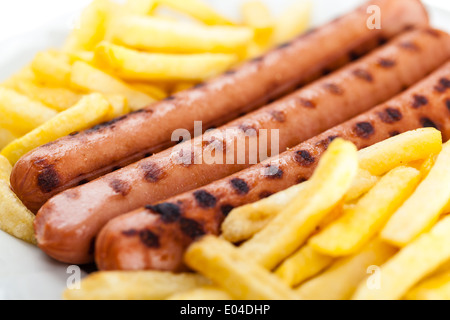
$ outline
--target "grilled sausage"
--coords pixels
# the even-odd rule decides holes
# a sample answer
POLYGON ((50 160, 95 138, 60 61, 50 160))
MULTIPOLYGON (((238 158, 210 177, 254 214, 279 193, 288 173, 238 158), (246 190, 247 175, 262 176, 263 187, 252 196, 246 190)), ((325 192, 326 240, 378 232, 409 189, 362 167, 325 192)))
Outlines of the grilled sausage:
POLYGON ((228 72, 222 76, 134 113, 122 117, 80 133, 76 133, 39 148, 24 156, 16 165, 11 177, 12 188, 27 207, 35 212, 53 195, 134 162, 172 145, 171 136, 174 130, 181 128, 193 131, 194 121, 203 121, 206 128, 223 124, 243 113, 251 111, 305 83, 322 72, 326 72, 345 57, 353 57, 357 49, 371 47, 374 41, 388 39, 398 34, 406 28, 413 26, 424 26, 429 23, 426 12, 419 0, 373 0, 346 16, 320 28, 303 35, 292 42, 283 45, 262 57, 255 59, 236 70, 228 72), (382 10, 382 29, 369 29, 366 24, 368 17, 367 6, 377 4, 382 10))
POLYGON ((444 140, 450 139, 450 61, 434 74, 403 94, 351 120, 299 145, 295 148, 284 153, 279 157, 261 163, 246 170, 197 190, 177 196, 157 205, 149 206, 117 218, 108 223, 101 232, 98 238, 96 248, 96 259, 98 267, 103 270, 119 269, 123 270, 152 269, 178 271, 183 269, 182 257, 185 250, 196 238, 206 234, 219 234, 221 224, 227 214, 233 208, 253 202, 294 185, 309 178, 321 156, 331 141, 337 137, 341 137, 354 143, 361 149, 403 132, 423 127, 434 127, 442 130, 444 140), (246 186, 245 192, 239 192, 235 187, 236 181, 246 186), (275 176, 267 174, 274 170, 279 173, 275 176))
MULTIPOLYGON (((90 245, 100 230, 110 219, 138 208, 202 186, 235 173, 267 158, 269 154, 250 148, 251 140, 256 147, 261 143, 270 146, 274 143, 283 151, 363 112, 388 99, 424 77, 450 58, 450 35, 436 30, 425 29, 408 32, 365 58, 281 100, 241 118, 217 130, 98 179, 82 186, 68 190, 56 196, 43 206, 37 216, 37 226, 36 233, 39 245, 49 255, 67 263, 87 263, 94 257, 89 252, 90 245), (257 135, 261 128, 278 134, 278 141, 265 141, 266 134, 257 135), (246 157, 238 162, 238 150, 246 157), (407 47, 413 45, 418 49, 414 51, 407 47), (209 155, 214 153, 214 159, 208 159, 209 155), (239 145, 246 145, 243 149, 237 149, 239 145)), ((245 185, 236 184, 236 188, 245 190, 245 185)))

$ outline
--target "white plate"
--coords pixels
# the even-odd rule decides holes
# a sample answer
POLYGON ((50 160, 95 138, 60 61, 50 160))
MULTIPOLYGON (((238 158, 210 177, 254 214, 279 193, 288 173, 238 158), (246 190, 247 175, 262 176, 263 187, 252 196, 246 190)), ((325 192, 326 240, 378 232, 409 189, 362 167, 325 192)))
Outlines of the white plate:
MULTIPOLYGON (((35 247, 22 242, 0 231, 0 299, 60 299, 62 292, 73 277, 75 271, 67 266, 53 261, 35 247)), ((0 43, 0 81, 4 80, 14 72, 18 70, 31 60, 37 51, 60 46, 69 31, 70 22, 79 11, 68 13, 53 21, 49 21, 46 25, 38 28, 33 31, 0 43)), ((364 1, 358 0, 335 1, 331 0, 315 0, 314 24, 318 25, 325 22, 338 15, 344 13, 364 1)), ((218 10, 231 17, 239 17, 239 4, 244 0, 209 0, 218 10)), ((450 13, 434 7, 429 7, 433 23, 437 27, 450 31, 450 13)), ((264 0, 276 14, 293 0, 264 0)), ((435 5, 447 5, 446 0, 430 0, 435 5)), ((82 272, 79 276, 85 276, 82 272)))

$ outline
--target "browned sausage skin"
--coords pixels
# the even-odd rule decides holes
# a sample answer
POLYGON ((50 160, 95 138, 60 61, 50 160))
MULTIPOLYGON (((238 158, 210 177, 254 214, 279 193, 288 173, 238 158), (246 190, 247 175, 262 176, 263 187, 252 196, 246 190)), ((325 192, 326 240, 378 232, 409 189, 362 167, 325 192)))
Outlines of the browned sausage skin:
POLYGON ((205 234, 219 234, 220 226, 224 218, 232 208, 256 201, 271 194, 281 191, 310 177, 319 159, 331 141, 338 136, 353 142, 361 149, 403 132, 423 127, 435 127, 441 130, 446 141, 450 138, 450 61, 437 72, 410 90, 380 106, 324 133, 282 154, 279 158, 271 159, 246 170, 197 190, 177 196, 157 205, 147 207, 117 218, 107 224, 98 237, 96 248, 96 259, 98 267, 103 270, 125 270, 150 269, 178 271, 183 269, 182 258, 184 251, 196 238, 205 234), (246 185, 246 193, 237 192, 233 187, 233 182, 237 180, 246 185), (275 168, 279 173, 276 178, 267 175, 268 167, 275 168))
POLYGON ((243 113, 251 111, 309 81, 339 63, 344 57, 353 56, 358 48, 370 48, 374 41, 391 38, 410 26, 424 26, 428 24, 428 18, 425 10, 419 0, 373 0, 351 13, 323 27, 316 29, 273 51, 217 78, 195 88, 178 94, 138 112, 125 116, 83 132, 74 134, 37 149, 24 156, 16 165, 11 177, 11 185, 18 196, 29 209, 35 212, 49 199, 55 194, 134 162, 170 146, 172 131, 181 128, 192 130, 196 121, 203 121, 204 127, 221 125, 243 113), (369 30, 366 25, 369 16, 366 11, 368 6, 375 4, 381 8, 383 23, 382 29, 369 30))
MULTIPOLYGON (((245 133, 250 129, 255 130, 255 145, 264 140, 264 135, 258 136, 257 129, 279 130, 279 150, 283 151, 361 113, 390 98, 421 79, 450 58, 450 35, 436 30, 421 29, 408 32, 364 58, 262 109, 236 120, 212 133, 208 133, 191 141, 148 158, 82 186, 68 190, 52 198, 40 210, 36 219, 36 235, 40 248, 53 257, 66 263, 87 263, 93 258, 90 245, 102 227, 112 218, 138 208, 202 186, 244 169, 255 163, 249 161, 250 156, 258 153, 250 150, 245 133), (202 163, 194 164, 195 155, 208 154, 207 149, 216 144, 214 154, 221 162, 207 164, 205 157, 202 163), (247 143, 244 154, 246 159, 241 165, 236 162, 238 140, 247 143), (233 163, 225 163, 229 154, 234 159, 233 163), (405 44, 414 45, 416 50, 405 48, 405 44), (188 162, 179 162, 181 153, 188 162)), ((245 186, 237 180, 234 186, 238 189, 245 186)))

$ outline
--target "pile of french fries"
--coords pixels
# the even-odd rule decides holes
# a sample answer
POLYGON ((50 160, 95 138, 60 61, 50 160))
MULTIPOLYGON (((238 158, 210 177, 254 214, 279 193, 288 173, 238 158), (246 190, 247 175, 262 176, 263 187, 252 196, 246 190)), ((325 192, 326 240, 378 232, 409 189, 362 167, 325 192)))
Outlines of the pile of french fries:
POLYGON ((357 152, 353 144, 340 139, 334 141, 322 158, 313 176, 310 180, 258 202, 238 208, 231 212, 223 225, 221 237, 207 236, 192 245, 185 255, 185 264, 198 273, 177 275, 163 272, 100 272, 84 279, 80 290, 67 290, 63 296, 67 299, 128 299, 229 300, 233 299, 266 300, 280 299, 335 300, 361 299, 365 300, 428 299, 450 299, 450 196, 450 142, 443 144, 441 134, 437 129, 427 128, 408 132, 357 152))
POLYGON ((234 65, 258 55, 304 31, 308 27, 311 13, 311 1, 299 0, 280 17, 274 17, 260 0, 245 2, 242 8, 243 22, 234 22, 216 12, 203 0, 130 0, 120 3, 113 0, 94 0, 83 12, 62 49, 39 52, 29 64, 0 85, 0 173, 2 177, 0 184, 0 229, 26 241, 34 243, 33 230, 33 216, 10 190, 8 181, 10 168, 5 163, 13 165, 24 155, 33 149, 67 135, 140 109, 182 90, 189 89, 197 84, 221 73, 234 65))

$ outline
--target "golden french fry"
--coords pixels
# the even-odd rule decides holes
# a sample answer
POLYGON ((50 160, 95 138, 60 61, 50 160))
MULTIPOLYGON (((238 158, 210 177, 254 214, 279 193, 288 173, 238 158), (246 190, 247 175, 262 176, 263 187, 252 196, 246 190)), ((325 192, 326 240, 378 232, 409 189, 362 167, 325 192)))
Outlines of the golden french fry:
POLYGON ((201 81, 224 72, 234 64, 237 60, 237 56, 233 54, 216 54, 212 53, 181 55, 182 54, 170 54, 148 53, 141 52, 104 42, 103 44, 98 46, 96 50, 96 58, 98 62, 122 78, 133 81, 172 80, 184 80, 201 81))
POLYGON ((193 88, 196 84, 192 82, 179 82, 174 85, 174 86, 171 93, 174 94, 183 91, 193 88))
POLYGON ((0 229, 18 238, 33 244, 35 243, 33 223, 35 217, 21 202, 10 188, 9 177, 12 169, 8 160, 4 157, 0 155, 0 229))
POLYGON ((423 178, 424 177, 425 178, 429 173, 435 164, 437 158, 437 154, 432 154, 434 155, 430 155, 427 159, 414 161, 408 164, 408 166, 415 168, 421 172, 423 178))
POLYGON ((97 69, 86 63, 79 61, 74 63, 72 68, 71 83, 74 88, 90 92, 97 92, 108 95, 121 95, 127 98, 129 108, 134 111, 141 109, 156 101, 156 100, 146 94, 132 88, 120 80, 98 69, 97 69))
POLYGON ((157 5, 157 0, 127 0, 127 1, 124 6, 125 12, 129 14, 143 15, 147 15, 153 12, 157 5))
POLYGON ((215 300, 219 301, 224 300, 233 300, 230 294, 223 290, 217 287, 211 286, 207 286, 203 287, 197 288, 191 290, 175 294, 166 300, 183 300, 200 301, 215 300))
POLYGON ((128 83, 128 85, 136 89, 137 90, 142 92, 155 99, 156 100, 162 100, 168 97, 169 95, 162 86, 159 86, 151 84, 140 82, 135 82, 133 83, 128 83))
POLYGON ((30 98, 30 99, 38 101, 51 108, 57 111, 63 111, 71 107, 77 103, 81 99, 82 95, 65 88, 58 88, 54 87, 42 86, 32 83, 32 82, 21 81, 16 83, 14 89, 18 92, 30 98))
POLYGON ((1 155, 0 156, 0 180, 6 181, 8 184, 10 180, 11 170, 12 172, 12 167, 10 163, 6 158, 1 155))
POLYGON ((179 293, 210 284, 210 282, 202 276, 194 274, 175 274, 167 272, 147 271, 138 271, 134 272, 98 272, 91 275, 81 281, 81 289, 66 290, 63 295, 64 299, 69 300, 163 300, 177 293, 179 293))
POLYGON ((308 0, 297 0, 294 4, 286 9, 281 16, 276 19, 273 40, 274 44, 281 44, 291 40, 295 37, 299 35, 303 32, 309 27, 312 14, 312 1, 308 0))
POLYGON ((373 175, 369 172, 367 170, 359 169, 357 176, 352 185, 349 191, 346 196, 346 201, 351 202, 357 200, 375 186, 379 181, 381 177, 373 175))
POLYGON ((71 51, 66 53, 70 60, 71 64, 75 63, 77 61, 82 61, 84 62, 92 65, 95 64, 95 55, 93 51, 71 51))
POLYGON ((107 30, 118 5, 112 1, 106 0, 94 0, 89 6, 84 9, 72 32, 69 36, 64 46, 63 50, 67 52, 74 51, 90 51, 94 49, 96 45, 104 39, 107 32, 107 30))
POLYGON ((114 111, 109 102, 100 94, 91 94, 81 99, 77 105, 59 114, 19 139, 15 140, 2 150, 1 154, 7 158, 13 165, 26 153, 38 147, 74 132, 88 128, 112 118, 114 111))
POLYGON ((311 246, 307 245, 303 247, 296 253, 282 263, 274 273, 278 276, 287 284, 292 287, 293 287, 318 274, 329 266, 334 262, 334 258, 322 254, 316 251, 311 246))
POLYGON ((19 134, 24 134, 32 130, 57 115, 57 112, 39 102, 33 100, 10 89, 0 87, 0 114, 3 114, 0 118, 0 126, 6 129, 19 134))
POLYGON ((138 16, 124 16, 115 22, 112 34, 112 42, 135 49, 168 53, 235 53, 244 50, 253 37, 253 31, 249 28, 245 27, 225 26, 204 26, 178 21, 171 21, 152 17, 138 16))
POLYGON ((334 208, 338 205, 345 195, 357 173, 358 168, 356 147, 351 143, 338 138, 330 146, 328 150, 323 156, 305 192, 306 196, 298 197, 288 206, 268 225, 251 239, 243 244, 240 248, 243 255, 268 269, 272 269, 298 249, 316 229, 316 228, 334 208))
POLYGON ((218 285, 224 289, 237 299, 248 300, 294 300, 297 298, 293 291, 274 275, 255 263, 251 261, 238 249, 228 242, 213 236, 206 236, 189 247, 185 255, 185 261, 188 266, 204 275, 218 285))
POLYGON ((48 84, 58 87, 70 87, 70 82, 71 66, 69 57, 61 53, 49 50, 37 54, 31 64, 31 67, 36 77, 37 81, 47 85, 48 84))
POLYGON ((433 277, 423 282, 413 289, 404 297, 408 300, 450 300, 450 271, 433 277))
POLYGON ((433 128, 424 128, 407 132, 384 141, 362 150, 359 153, 360 167, 368 171, 374 175, 381 176, 398 166, 415 161, 427 159, 430 155, 439 153, 442 149, 442 136, 441 132, 433 128))
POLYGON ((444 263, 450 259, 450 217, 446 217, 441 221, 429 232, 424 234, 404 248, 390 260, 381 267, 381 285, 379 290, 370 290, 363 282, 353 298, 357 300, 393 300, 402 298, 413 286, 444 263))
POLYGON ((2 83, 0 83, 0 87, 1 86, 8 88, 13 89, 17 82, 24 81, 30 82, 34 82, 36 79, 35 75, 31 67, 31 65, 27 65, 12 76, 8 79, 2 83))
POLYGON ((212 8, 203 1, 201 0, 185 0, 181 1, 177 0, 157 0, 158 4, 166 5, 171 8, 175 10, 186 14, 208 25, 226 25, 233 24, 232 22, 218 13, 212 8))
POLYGON ((358 202, 355 207, 345 211, 343 216, 333 223, 320 233, 309 240, 309 245, 315 250, 323 254, 335 257, 348 256, 357 252, 379 232, 394 213, 414 191, 420 181, 421 175, 419 171, 413 168, 405 167, 398 167, 382 178, 379 183, 358 202))
MULTIPOLYGON (((376 267, 382 264, 390 258, 396 253, 396 249, 376 238, 363 248, 361 252, 353 256, 338 260, 333 266, 320 275, 306 282, 297 289, 298 294, 302 299, 313 300, 345 300, 350 299, 360 283, 366 284, 371 279, 365 280, 370 274, 377 271, 376 267)), ((372 277, 376 277, 380 274, 375 273, 372 277)))
POLYGON ((254 0, 246 2, 242 5, 242 13, 244 24, 252 28, 255 32, 255 39, 256 43, 263 46, 267 46, 271 40, 274 29, 274 25, 275 23, 270 11, 266 5, 262 2, 258 0, 254 0))
POLYGON ((3 148, 14 140, 18 138, 14 133, 9 130, 2 128, 0 128, 0 150, 4 149, 3 148))
POLYGON ((382 239, 402 248, 415 239, 422 233, 430 229, 436 222, 444 210, 450 198, 450 143, 446 143, 442 151, 439 155, 434 166, 426 177, 418 187, 412 196, 397 211, 389 221, 381 233, 382 239))
POLYGON ((108 101, 113 109, 112 114, 109 118, 116 118, 124 115, 129 113, 130 111, 126 97, 125 97, 121 95, 106 95, 105 97, 108 101))

